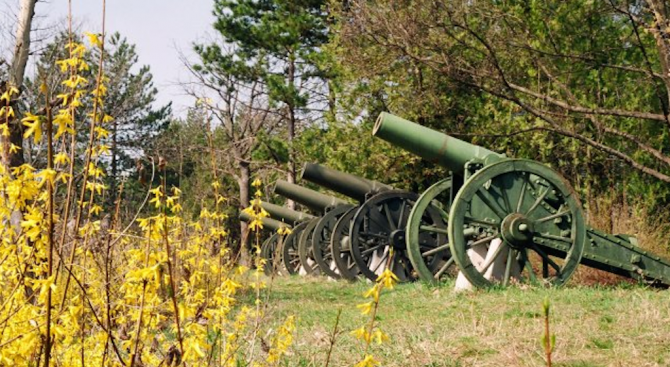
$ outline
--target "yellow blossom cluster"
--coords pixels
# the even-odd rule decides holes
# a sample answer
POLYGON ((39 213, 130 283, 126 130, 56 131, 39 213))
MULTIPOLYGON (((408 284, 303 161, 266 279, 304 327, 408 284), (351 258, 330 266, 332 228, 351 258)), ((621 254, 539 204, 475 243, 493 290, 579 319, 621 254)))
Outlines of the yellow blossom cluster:
MULTIPOLYGON (((369 300, 356 306, 360 310, 362 315, 369 317, 368 321, 362 326, 352 331, 352 335, 364 342, 364 358, 354 366, 357 367, 372 367, 380 365, 380 362, 373 357, 369 352, 370 344, 374 342, 381 344, 389 340, 388 335, 382 331, 377 322, 377 313, 380 303, 380 297, 383 289, 393 289, 394 285, 399 281, 397 277, 387 266, 380 276, 378 276, 375 283, 369 290, 364 293, 364 297, 369 300)), ((394 255, 391 249, 390 258, 394 255)))
MULTIPOLYGON (((225 204, 216 175, 213 184, 215 205, 203 208, 196 220, 188 220, 180 203, 181 190, 165 185, 165 170, 161 186, 149 188, 146 214, 126 226, 120 223, 121 190, 114 210, 103 204, 102 196, 106 195, 105 174, 101 159, 109 150, 105 143, 111 134, 106 128, 113 118, 105 113, 106 78, 101 72, 93 83, 89 81, 85 44, 69 42, 66 50, 69 57, 58 61, 59 70, 66 76, 58 91, 41 88, 43 96, 57 96, 45 110, 54 114, 26 112, 19 121, 12 108, 20 91, 10 87, 0 95, 0 133, 8 135, 10 123, 22 123, 26 140, 35 145, 56 141, 47 148, 54 153, 48 167, 39 169, 27 164, 10 168, 0 166, 0 324, 0 366, 44 365, 55 366, 79 366, 280 365, 293 340, 295 322, 291 316, 274 333, 264 324, 260 292, 265 285, 258 270, 251 276, 248 268, 238 265, 227 243, 225 204), (246 305, 238 300, 240 292, 256 292, 256 305, 246 305), (88 145, 75 144, 76 134, 83 135, 82 126, 88 126, 88 145), (263 335, 272 339, 266 355, 260 354, 263 335)), ((88 34, 88 43, 103 55, 104 37, 88 34)), ((9 151, 19 152, 21 147, 11 146, 9 151)))

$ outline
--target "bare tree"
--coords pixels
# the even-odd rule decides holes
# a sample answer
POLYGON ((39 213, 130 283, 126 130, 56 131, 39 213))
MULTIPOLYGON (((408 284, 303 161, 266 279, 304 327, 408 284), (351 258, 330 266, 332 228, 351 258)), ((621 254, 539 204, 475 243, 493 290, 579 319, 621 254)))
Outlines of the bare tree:
MULTIPOLYGON (((10 63, 7 77, 7 81, 1 88, 3 93, 5 88, 16 88, 20 91, 22 87, 31 44, 31 30, 33 19, 35 15, 35 8, 37 0, 21 0, 16 29, 16 33, 13 55, 10 63)), ((21 151, 13 153, 10 150, 11 144, 22 147, 22 127, 20 121, 15 118, 10 125, 10 134, 8 137, 2 136, 2 162, 5 167, 15 167, 24 163, 23 154, 21 151)))
MULTIPOLYGON (((267 91, 264 85, 257 81, 244 81, 219 69, 214 64, 210 64, 204 68, 200 67, 188 66, 197 82, 186 88, 188 93, 193 96, 206 108, 219 130, 223 133, 226 147, 216 147, 217 158, 215 170, 234 176, 239 188, 239 203, 240 209, 249 207, 251 198, 250 187, 252 172, 252 153, 258 144, 257 136, 262 132, 270 132, 277 126, 280 119, 280 112, 272 108, 267 97, 267 91)), ((240 222, 242 259, 247 262, 248 248, 248 231, 246 222, 240 222)))

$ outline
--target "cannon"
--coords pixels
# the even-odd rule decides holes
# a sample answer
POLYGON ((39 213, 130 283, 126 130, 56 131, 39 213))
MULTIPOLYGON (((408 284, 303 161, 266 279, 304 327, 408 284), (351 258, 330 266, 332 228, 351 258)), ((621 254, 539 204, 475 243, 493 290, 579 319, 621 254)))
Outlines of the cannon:
MULTIPOLYGON (((301 262, 299 256, 293 256, 293 252, 286 253, 293 245, 297 246, 299 238, 305 229, 318 218, 314 216, 303 212, 297 211, 284 207, 266 202, 261 202, 261 207, 269 213, 270 217, 289 223, 293 226, 292 231, 284 240, 281 250, 281 261, 289 274, 295 274, 299 272, 301 267, 307 271, 305 264, 301 262)), ((311 269, 307 273, 311 273, 311 269)))
MULTIPOLYGON (((281 246, 282 237, 279 233, 279 229, 285 227, 292 228, 289 224, 270 218, 260 218, 264 229, 272 230, 272 235, 263 242, 261 246, 261 255, 266 261, 264 268, 264 272, 268 275, 270 275, 274 272, 281 272, 281 261, 275 256, 279 254, 279 249, 281 246)), ((253 219, 249 214, 242 212, 239 217, 243 222, 249 222, 253 219)))
POLYGON ((334 266, 330 252, 323 254, 319 251, 316 255, 313 250, 315 244, 319 249, 326 247, 330 240, 332 229, 335 223, 333 219, 345 212, 350 210, 353 206, 344 200, 331 196, 282 180, 278 180, 275 185, 274 192, 304 205, 313 211, 323 215, 311 221, 302 228, 300 234, 287 239, 283 252, 284 258, 295 262, 298 258, 300 263, 308 274, 320 272, 334 278, 344 277, 350 279, 350 273, 337 271, 339 267, 334 266))
MULTIPOLYGON (((635 238, 627 235, 611 235, 589 227, 585 223, 579 198, 567 180, 549 167, 533 160, 514 159, 452 137, 388 113, 382 113, 376 120, 372 134, 450 170, 462 178, 462 185, 457 190, 451 177, 434 184, 421 196, 409 216, 406 239, 410 260, 418 270, 425 264, 426 254, 435 251, 449 250, 452 256, 449 262, 454 263, 471 284, 478 287, 517 282, 559 286, 565 283, 580 264, 625 276, 666 286, 670 285, 670 262, 640 248, 635 238), (431 250, 416 245, 416 237, 445 234, 442 228, 433 228, 419 223, 424 210, 441 195, 442 213, 448 213, 447 241, 431 250)), ((424 268, 419 274, 430 278, 431 274, 424 268)))
MULTIPOLYGON (((405 240, 405 225, 410 211, 418 197, 415 193, 395 189, 391 186, 342 172, 313 163, 307 163, 302 172, 302 178, 357 200, 360 204, 355 212, 343 213, 341 219, 334 228, 329 248, 322 248, 321 252, 330 251, 340 270, 357 268, 367 279, 374 280, 385 267, 390 268, 402 281, 415 280, 417 276, 407 256, 405 240), (348 236, 341 235, 348 225, 348 236), (351 255, 350 259, 342 255, 348 251, 351 255), (392 248, 395 256, 389 257, 392 248)), ((431 207, 426 209, 425 216, 420 220, 423 225, 446 229, 439 212, 431 207)), ((422 237, 422 241, 438 246, 435 238, 422 237)), ((441 253, 428 259, 437 262, 441 253)))

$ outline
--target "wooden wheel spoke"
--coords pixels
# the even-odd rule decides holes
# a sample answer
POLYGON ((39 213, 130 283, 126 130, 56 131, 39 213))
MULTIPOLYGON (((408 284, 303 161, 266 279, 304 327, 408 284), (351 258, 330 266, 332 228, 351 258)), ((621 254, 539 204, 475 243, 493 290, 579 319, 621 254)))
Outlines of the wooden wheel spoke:
POLYGON ((464 223, 467 224, 476 224, 484 226, 496 228, 500 225, 500 221, 488 221, 471 217, 467 216, 464 216, 464 223))
POLYGON ((531 244, 532 249, 542 257, 543 261, 543 266, 545 265, 544 263, 548 264, 552 267, 559 273, 561 272, 561 267, 548 256, 540 247, 535 244, 531 244))
POLYGON ((439 279, 444 272, 454 263, 455 259, 456 258, 452 257, 447 261, 445 262, 435 274, 434 277, 435 279, 439 279))
POLYGON ((361 255, 367 255, 377 250, 382 246, 385 245, 382 243, 369 248, 365 250, 361 251, 361 255))
MULTIPOLYGON (((395 256, 393 260, 395 264, 399 264, 404 271, 405 274, 409 277, 409 276, 411 272, 411 268, 407 266, 407 259, 406 259, 402 256, 395 256)), ((396 268, 394 266, 392 269, 396 268)))
POLYGON ((379 259, 379 263, 376 265, 374 269, 370 269, 373 273, 377 271, 381 265, 386 263, 388 258, 388 253, 385 254, 379 259))
POLYGON ((510 248, 507 255, 507 260, 504 273, 503 280, 503 285, 505 286, 509 285, 509 283, 511 275, 511 270, 513 263, 515 260, 514 256, 517 252, 517 250, 510 248))
POLYGON ((499 236, 497 234, 493 234, 495 235, 488 236, 473 242, 467 245, 466 248, 473 248, 473 247, 488 243, 489 242, 499 236))
POLYGON ((360 232, 359 235, 359 237, 364 237, 362 236, 377 238, 383 239, 387 239, 388 236, 384 234, 375 233, 371 232, 360 232))
POLYGON ((517 214, 521 212, 521 208, 523 203, 526 192, 526 190, 528 183, 528 179, 529 179, 527 175, 523 175, 523 182, 521 187, 519 199, 517 203, 516 210, 517 214))
POLYGON ((500 255, 502 252, 503 248, 509 248, 509 246, 504 242, 502 242, 495 251, 494 253, 489 260, 483 267, 480 271, 480 273, 486 273, 486 272, 493 264, 500 255))
POLYGON ((391 230, 395 230, 398 228, 392 218, 391 212, 389 208, 387 203, 386 202, 383 204, 383 208, 387 223, 388 223, 389 227, 391 230))
POLYGON ((508 194, 508 190, 505 188, 501 186, 501 188, 500 188, 503 199, 505 206, 506 211, 507 213, 511 213, 513 209, 511 205, 510 200, 508 194))
POLYGON ((398 221, 396 228, 402 228, 405 214, 406 207, 408 206, 408 203, 404 201, 403 201, 401 205, 401 208, 399 216, 398 221))
POLYGON ((445 228, 441 228, 433 226, 424 225, 420 225, 420 230, 429 232, 441 234, 448 235, 448 230, 445 228))
POLYGON ((422 257, 427 257, 435 254, 439 252, 444 250, 449 249, 449 243, 446 243, 446 244, 436 247, 422 253, 421 252, 422 257))
POLYGON ((564 216, 565 216, 572 213, 570 210, 564 210, 548 216, 543 218, 537 219, 536 221, 537 223, 541 223, 557 218, 564 216))
POLYGON ((540 195, 538 197, 531 207, 525 214, 526 216, 530 216, 530 215, 541 203, 546 197, 551 189, 548 186, 545 191, 540 195))
POLYGON ((488 208, 492 210, 497 217, 502 220, 506 217, 505 211, 499 205, 487 190, 482 187, 480 187, 476 194, 488 208))

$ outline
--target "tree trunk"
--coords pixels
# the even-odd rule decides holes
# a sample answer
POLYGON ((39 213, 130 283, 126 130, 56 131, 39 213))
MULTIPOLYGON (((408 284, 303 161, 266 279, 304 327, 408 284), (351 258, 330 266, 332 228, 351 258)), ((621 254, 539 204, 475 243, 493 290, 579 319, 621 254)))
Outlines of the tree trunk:
MULTIPOLYGON (((30 39, 32 22, 35 12, 36 0, 21 0, 18 18, 16 36, 16 41, 11 65, 10 65, 8 78, 9 82, 9 87, 14 87, 21 91, 26 67, 28 61, 31 37, 30 39)), ((10 148, 11 144, 22 147, 22 138, 23 130, 19 119, 16 117, 10 127, 10 137, 2 137, 2 163, 7 167, 17 167, 24 163, 23 152, 21 149, 16 153, 11 153, 10 148)), ((17 115, 19 111, 14 111, 17 115)))
POLYGON ((118 173, 117 144, 117 139, 118 123, 116 119, 113 119, 112 124, 111 134, 112 138, 111 147, 111 151, 112 155, 111 160, 110 191, 111 193, 110 198, 110 202, 113 203, 115 199, 114 199, 117 189, 117 177, 118 173))
MULTIPOLYGON (((21 0, 17 24, 16 41, 11 65, 10 65, 8 78, 9 82, 8 87, 16 87, 21 95, 26 65, 28 61, 30 45, 30 37, 32 22, 35 12, 36 0, 21 0)), ((0 140, 2 143, 2 163, 6 168, 17 167, 25 163, 22 149, 14 153, 10 152, 10 148, 12 144, 23 148, 23 129, 19 119, 15 118, 10 123, 10 133, 8 137, 2 136, 0 140)), ((17 232, 21 231, 20 223, 22 219, 22 212, 15 210, 11 213, 10 222, 17 232)), ((19 111, 14 111, 16 116, 18 116, 19 111)), ((8 168, 6 171, 11 172, 8 168)))
MULTIPOLYGON (((295 90, 295 61, 293 55, 289 56, 288 73, 288 84, 290 92, 289 102, 287 105, 289 118, 287 124, 288 134, 289 156, 287 181, 290 183, 295 183, 296 172, 295 161, 295 152, 293 144, 294 143, 296 119, 295 112, 295 97, 293 94, 295 90)), ((291 209, 295 209, 295 204, 293 200, 287 200, 287 207, 291 209)))
MULTIPOLYGON (((239 199, 240 205, 240 211, 245 208, 249 207, 250 203, 250 183, 251 171, 248 162, 241 161, 239 164, 239 173, 238 182, 240 193, 239 199)), ((248 226, 246 222, 240 220, 240 262, 246 265, 250 265, 249 236, 248 226)))

